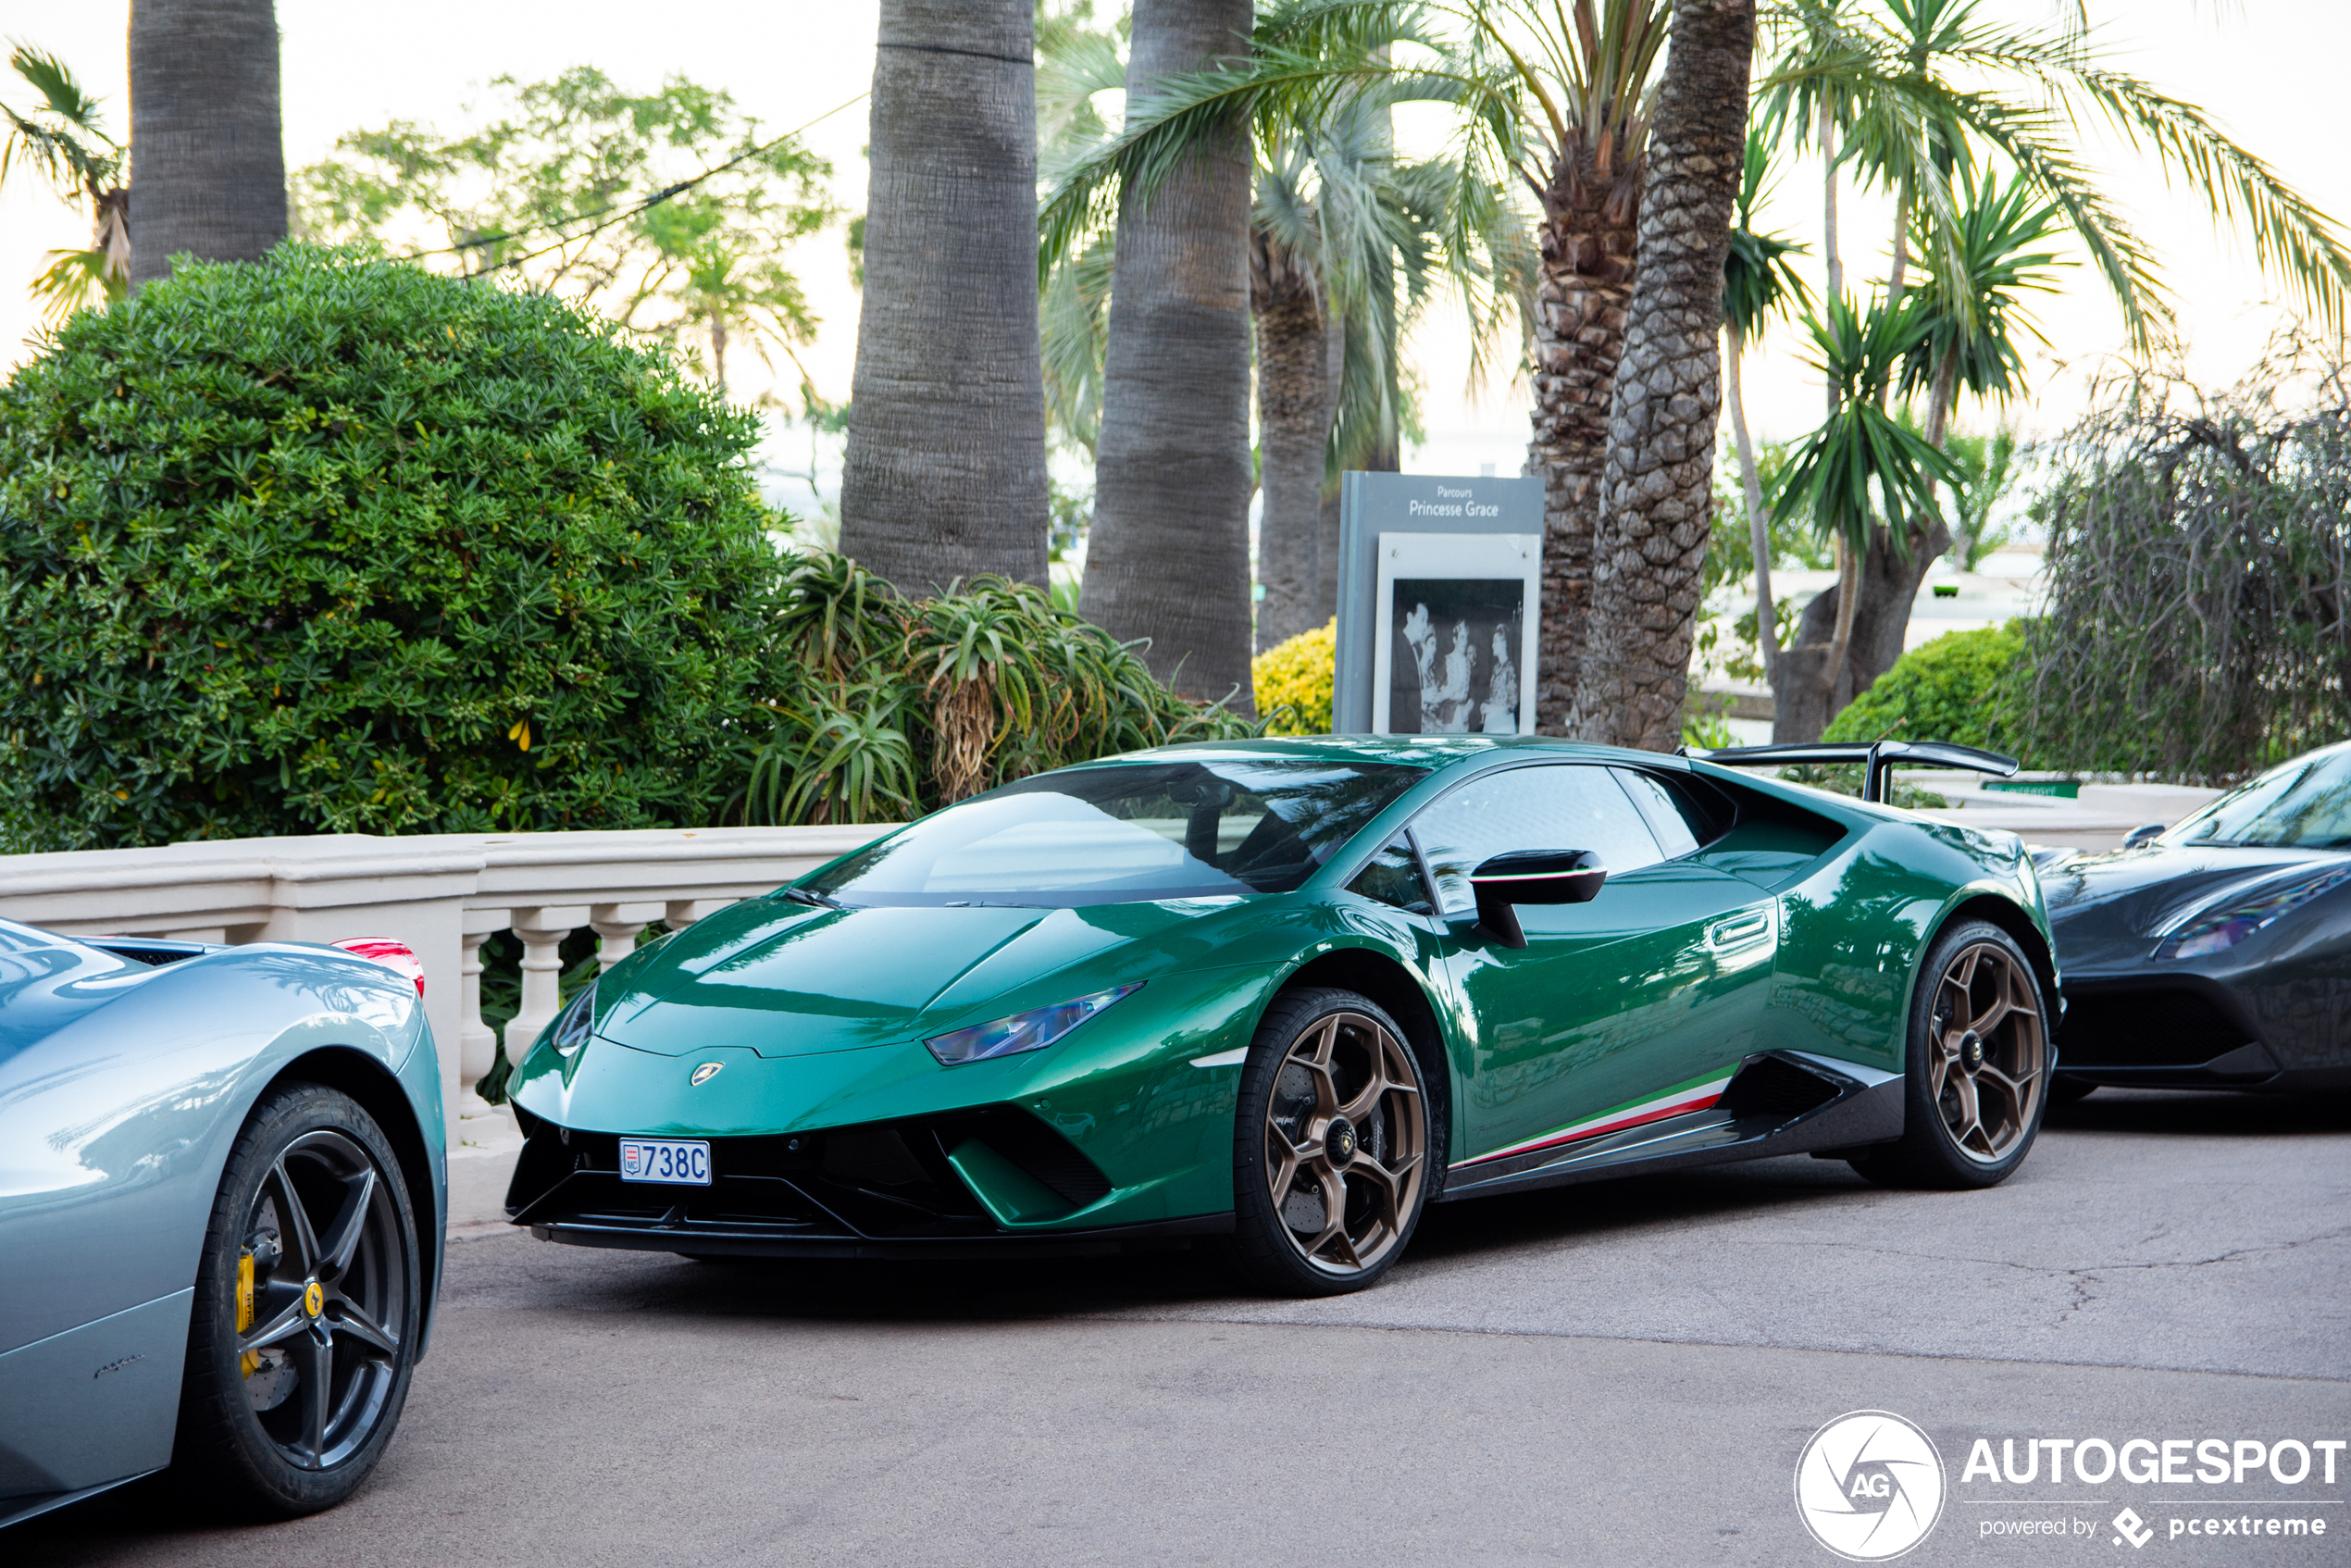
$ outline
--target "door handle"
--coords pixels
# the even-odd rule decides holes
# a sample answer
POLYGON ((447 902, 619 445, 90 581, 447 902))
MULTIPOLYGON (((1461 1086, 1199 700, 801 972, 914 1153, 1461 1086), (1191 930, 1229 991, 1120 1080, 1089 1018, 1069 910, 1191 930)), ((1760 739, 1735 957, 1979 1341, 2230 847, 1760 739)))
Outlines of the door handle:
POLYGON ((1710 950, 1718 953, 1748 946, 1772 936, 1774 924, 1772 905, 1740 912, 1714 922, 1707 928, 1706 942, 1710 950))

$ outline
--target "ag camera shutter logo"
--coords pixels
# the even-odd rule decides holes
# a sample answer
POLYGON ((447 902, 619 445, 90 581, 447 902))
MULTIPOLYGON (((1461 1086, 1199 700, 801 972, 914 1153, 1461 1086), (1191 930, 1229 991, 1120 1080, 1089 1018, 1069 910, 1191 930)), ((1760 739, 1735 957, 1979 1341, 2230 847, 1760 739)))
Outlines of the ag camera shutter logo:
POLYGON ((1923 1430, 1899 1415, 1879 1411, 1858 1411, 1837 1417, 1814 1434, 1798 1459, 1794 1490, 1799 1514, 1815 1539, 1835 1555, 1853 1562, 1878 1562, 1898 1557, 1923 1540, 1935 1524, 1945 1501, 1946 1479, 1940 1455, 1923 1430))

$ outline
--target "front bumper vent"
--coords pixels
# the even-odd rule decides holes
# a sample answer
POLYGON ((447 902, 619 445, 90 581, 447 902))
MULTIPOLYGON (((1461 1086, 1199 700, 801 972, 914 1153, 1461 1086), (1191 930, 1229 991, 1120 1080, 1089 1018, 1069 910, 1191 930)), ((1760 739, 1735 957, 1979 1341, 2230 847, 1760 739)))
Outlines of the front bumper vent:
POLYGON ((711 1138, 713 1181, 707 1188, 658 1186, 620 1180, 617 1135, 567 1129, 524 1113, 527 1139, 506 1199, 509 1217, 554 1238, 681 1251, 827 1251, 872 1242, 976 1240, 1013 1234, 1011 1225, 1060 1220, 1110 1194, 1111 1181, 1079 1150, 1024 1109, 1007 1106, 932 1118, 800 1134, 711 1138))

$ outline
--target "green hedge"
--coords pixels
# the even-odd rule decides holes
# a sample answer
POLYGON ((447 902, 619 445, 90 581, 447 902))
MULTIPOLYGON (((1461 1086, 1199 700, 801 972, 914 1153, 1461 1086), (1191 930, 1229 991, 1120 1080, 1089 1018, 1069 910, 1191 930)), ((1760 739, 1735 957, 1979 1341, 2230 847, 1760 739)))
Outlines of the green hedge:
POLYGON ((354 253, 289 243, 260 264, 193 264, 110 309, 80 313, 0 393, 0 630, 11 657, 0 695, 0 814, 17 848, 83 848, 286 832, 624 828, 707 820, 740 779, 743 718, 784 679, 771 645, 778 567, 747 460, 759 429, 656 353, 549 297, 459 281, 354 253))
POLYGON ((2000 752, 2013 752, 2016 675, 2026 648, 2018 622, 2001 627, 1945 634, 1909 651, 1832 721, 1823 733, 1823 740, 1870 741, 1886 739, 1948 741, 2000 752))

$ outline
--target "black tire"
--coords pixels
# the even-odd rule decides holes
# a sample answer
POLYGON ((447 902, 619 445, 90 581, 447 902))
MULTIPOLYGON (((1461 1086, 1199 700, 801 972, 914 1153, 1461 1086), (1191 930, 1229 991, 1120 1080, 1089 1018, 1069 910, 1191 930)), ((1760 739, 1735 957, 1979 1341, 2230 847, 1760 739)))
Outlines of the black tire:
POLYGON ((2049 1091, 2049 1100, 2052 1107, 2060 1109, 2078 1103, 2096 1091, 2101 1086, 2059 1073, 2052 1077, 2049 1091))
POLYGON ((1249 1285, 1273 1294, 1294 1297, 1329 1296, 1365 1288, 1383 1276, 1404 1251, 1442 1174, 1444 1117, 1404 1030, 1378 1005, 1353 991, 1310 987, 1279 996, 1260 1023, 1242 1072, 1235 1133, 1235 1231, 1221 1249, 1229 1264, 1249 1285), (1274 1191, 1277 1164, 1287 1158, 1284 1191, 1274 1191), (1341 1195, 1336 1225, 1330 1217, 1332 1182, 1341 1195), (1361 1128, 1338 1113, 1360 1112, 1361 1128), (1287 1144, 1287 1156, 1274 1151, 1276 1138, 1287 1144))
POLYGON ((250 1521, 298 1517, 341 1503, 364 1481, 382 1455, 405 1404, 420 1322, 423 1276, 416 1222, 397 1157, 367 1112, 342 1092, 313 1084, 274 1089, 255 1108, 232 1149, 213 1208, 197 1276, 173 1463, 178 1489, 205 1512, 250 1521), (241 1329, 241 1262, 253 1258, 250 1327, 241 1329))
POLYGON ((1921 968, 1909 1021, 1903 1137, 1852 1156, 1848 1162, 1861 1176, 1881 1186, 1948 1189, 1986 1188, 2004 1180, 2021 1165, 2037 1134, 2049 1097, 2047 1001, 2035 967, 2013 938, 1986 921, 1963 919, 1939 933, 1921 968), (1988 1118, 1983 1109, 1987 1092, 1997 1111, 1988 1118), (1984 1040, 1970 1023, 1985 1018, 1984 1040))

